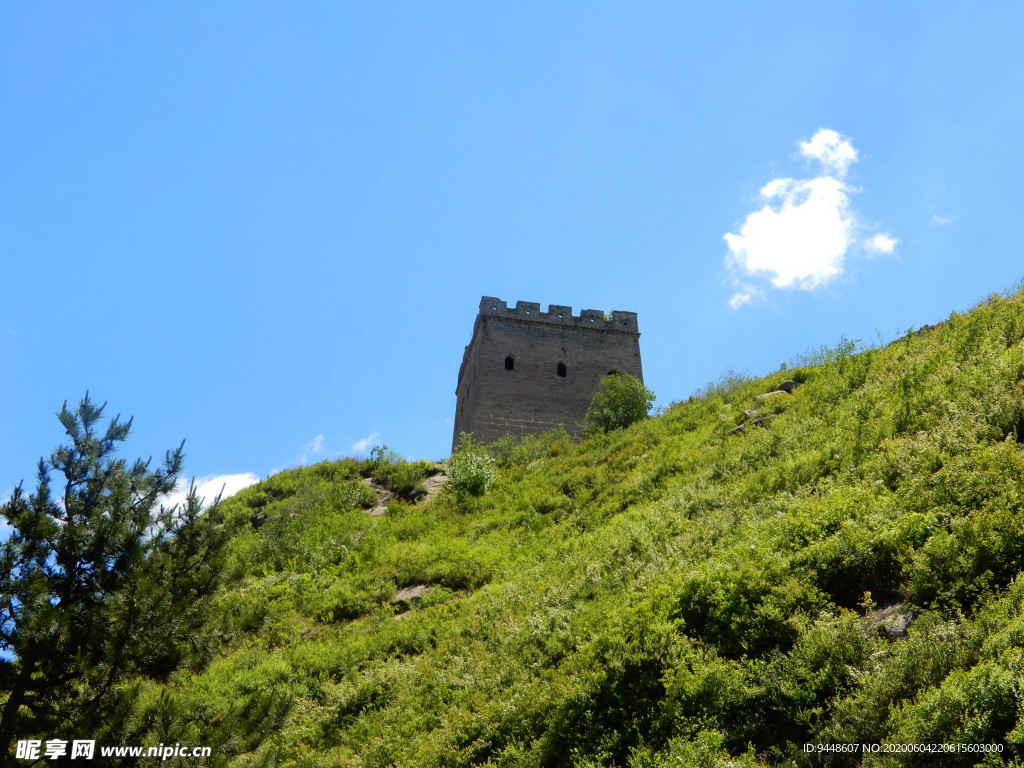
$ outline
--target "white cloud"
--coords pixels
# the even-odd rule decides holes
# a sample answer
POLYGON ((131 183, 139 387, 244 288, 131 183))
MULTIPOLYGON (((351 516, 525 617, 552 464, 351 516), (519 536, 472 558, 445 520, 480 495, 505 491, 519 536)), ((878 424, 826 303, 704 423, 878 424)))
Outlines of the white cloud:
POLYGON ((864 249, 869 256, 884 255, 892 253, 899 240, 886 233, 879 233, 867 239, 862 243, 864 249))
MULTIPOLYGON (((748 215, 737 232, 724 235, 728 250, 725 263, 732 273, 732 283, 740 288, 728 301, 731 309, 740 309, 764 294, 757 286, 742 283, 740 279, 766 281, 774 288, 812 291, 834 280, 843 273, 847 256, 858 240, 858 233, 863 229, 850 205, 850 195, 858 191, 843 181, 850 167, 859 157, 849 139, 832 130, 820 128, 809 141, 798 142, 801 155, 821 165, 821 174, 807 179, 775 178, 761 188, 762 207, 748 215)), ((891 253, 898 240, 885 232, 860 241, 861 248, 870 256, 891 253)))
POLYGON ((312 441, 302 446, 302 452, 298 461, 300 465, 305 465, 312 458, 325 452, 325 438, 323 434, 318 434, 312 441))
MULTIPOLYGON (((198 496, 203 499, 203 506, 209 506, 222 490, 224 500, 260 480, 254 473, 239 473, 237 474, 208 475, 194 479, 198 496)), ((166 507, 177 505, 183 505, 189 488, 189 480, 180 479, 174 491, 159 499, 159 503, 166 507)))
POLYGON ((933 214, 930 220, 930 225, 939 227, 951 225, 956 220, 954 216, 933 214))
POLYGON ((730 252, 729 264, 747 275, 767 277, 776 288, 796 288, 812 290, 841 274, 845 254, 850 245, 854 223, 848 212, 847 187, 841 182, 828 176, 809 180, 777 179, 760 189, 766 205, 748 216, 740 228, 739 234, 728 233, 724 236, 730 252))
POLYGON ((309 443, 302 447, 304 451, 315 454, 322 452, 325 438, 323 434, 319 434, 309 443))
POLYGON ((351 446, 351 450, 354 456, 359 456, 365 454, 370 448, 382 445, 381 436, 378 432, 373 432, 366 437, 358 441, 351 446))
POLYGON ((730 308, 734 309, 738 309, 745 305, 750 304, 760 295, 760 291, 753 287, 746 285, 742 285, 740 290, 731 297, 729 301, 730 308))
POLYGON ((800 153, 805 157, 820 162, 827 174, 835 177, 844 178, 850 165, 858 160, 858 154, 848 139, 837 132, 829 129, 819 129, 808 142, 799 142, 800 153))

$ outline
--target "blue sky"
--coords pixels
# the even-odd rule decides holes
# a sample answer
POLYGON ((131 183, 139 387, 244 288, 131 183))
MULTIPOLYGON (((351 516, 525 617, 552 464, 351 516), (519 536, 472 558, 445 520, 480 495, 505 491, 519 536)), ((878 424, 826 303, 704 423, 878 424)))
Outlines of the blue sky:
POLYGON ((125 456, 156 455, 186 439, 187 472, 216 486, 363 449, 381 440, 410 458, 442 458, 450 446, 457 372, 481 296, 638 312, 645 379, 663 404, 683 398, 729 369, 763 375, 798 353, 846 338, 872 339, 936 322, 1024 276, 1019 248, 1024 122, 1023 8, 1018 4, 766 3, 350 3, 8 3, 0 11, 0 356, 5 362, 0 392, 0 488, 33 478, 35 462, 64 438, 54 412, 86 393, 136 420, 125 456))

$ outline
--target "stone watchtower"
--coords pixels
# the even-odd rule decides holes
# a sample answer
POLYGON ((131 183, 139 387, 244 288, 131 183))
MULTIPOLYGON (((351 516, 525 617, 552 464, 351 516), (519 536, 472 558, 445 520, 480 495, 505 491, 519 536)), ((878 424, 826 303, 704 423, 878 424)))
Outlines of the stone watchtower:
POLYGON ((584 417, 601 379, 611 374, 628 373, 643 380, 636 312, 613 311, 610 321, 600 310, 582 310, 577 318, 568 306, 552 305, 542 314, 539 304, 519 301, 513 309, 499 298, 482 297, 471 340, 466 348, 459 373, 453 449, 462 432, 472 433, 477 442, 489 443, 505 435, 537 434, 562 424, 571 436, 580 436, 584 417))

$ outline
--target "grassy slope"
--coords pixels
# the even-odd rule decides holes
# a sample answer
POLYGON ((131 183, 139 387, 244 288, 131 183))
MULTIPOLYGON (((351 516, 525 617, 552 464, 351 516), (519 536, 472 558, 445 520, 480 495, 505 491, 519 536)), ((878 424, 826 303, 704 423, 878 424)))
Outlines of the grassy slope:
MULTIPOLYGON (((369 502, 358 475, 368 467, 349 460, 282 473, 225 503, 232 532, 233 581, 219 602, 220 652, 205 673, 173 679, 162 701, 198 724, 237 714, 244 697, 273 690, 293 700, 263 747, 250 753, 240 740, 238 764, 278 759, 287 766, 336 766, 812 764, 798 749, 804 742, 1000 743, 1004 760, 1024 756, 1024 578, 1024 520, 1021 516, 1024 422, 1024 294, 991 298, 968 314, 955 314, 938 327, 856 355, 847 342, 803 366, 761 380, 727 382, 634 427, 575 445, 552 437, 505 457, 494 489, 482 498, 464 500, 445 492, 425 507, 396 502, 378 519, 361 511, 369 502), (870 623, 871 611, 898 602, 920 611, 906 639, 888 643, 870 623), (792 393, 759 401, 769 425, 730 435, 758 395, 791 377, 805 383, 792 393), (399 619, 390 601, 399 587, 420 583, 441 586, 399 619), (257 531, 248 523, 255 510, 270 517, 257 531)), ((900 755, 891 764, 975 765, 983 756, 964 753, 941 758, 900 755)), ((828 755, 823 764, 860 764, 860 755, 828 755)))

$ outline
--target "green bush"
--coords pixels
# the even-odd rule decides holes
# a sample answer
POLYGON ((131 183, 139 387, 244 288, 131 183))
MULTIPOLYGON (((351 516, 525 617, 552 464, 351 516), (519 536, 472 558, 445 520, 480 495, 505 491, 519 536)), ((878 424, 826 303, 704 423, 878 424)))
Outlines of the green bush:
POLYGON ((414 464, 403 461, 394 464, 384 466, 374 473, 374 478, 384 486, 398 494, 407 494, 424 491, 422 484, 423 474, 419 467, 414 464))
POLYGON ((370 474, 375 480, 386 488, 398 494, 424 493, 425 489, 420 482, 427 475, 426 462, 408 462, 402 459, 400 455, 384 446, 372 448, 370 458, 367 462, 370 474))
POLYGON ((494 457, 499 468, 504 468, 526 465, 539 459, 555 456, 563 452, 570 443, 570 438, 563 426, 559 426, 540 435, 528 435, 521 437, 507 435, 497 440, 489 446, 489 452, 494 457))
POLYGON ((584 435, 607 433, 615 429, 626 427, 645 418, 653 405, 655 394, 645 387, 639 379, 629 374, 605 376, 594 395, 585 417, 584 435))
POLYGON ((458 495, 482 496, 488 493, 496 480, 495 459, 486 453, 483 447, 473 442, 470 436, 463 433, 456 451, 452 456, 449 464, 447 488, 458 495))

